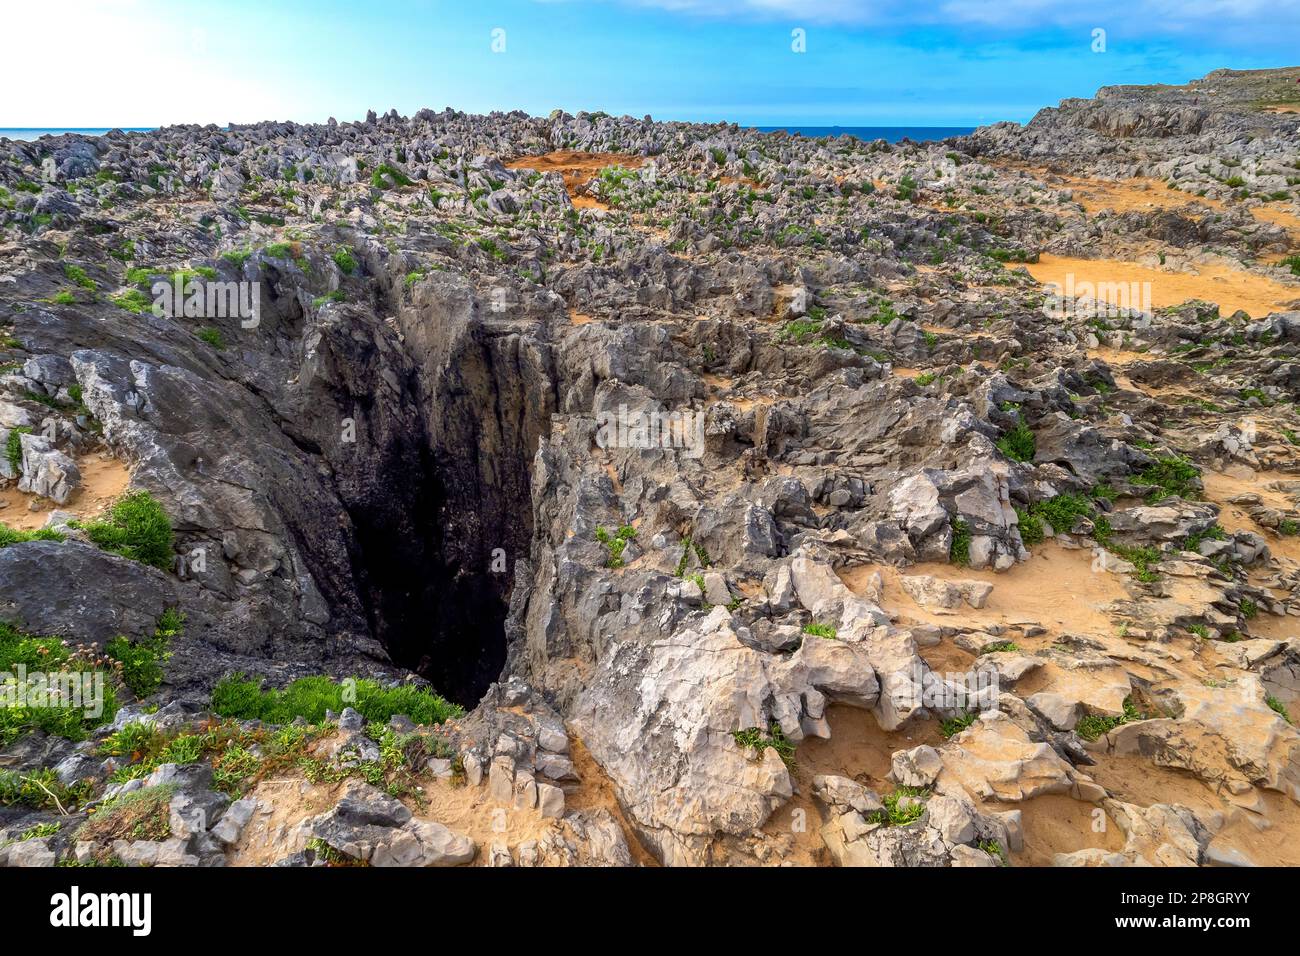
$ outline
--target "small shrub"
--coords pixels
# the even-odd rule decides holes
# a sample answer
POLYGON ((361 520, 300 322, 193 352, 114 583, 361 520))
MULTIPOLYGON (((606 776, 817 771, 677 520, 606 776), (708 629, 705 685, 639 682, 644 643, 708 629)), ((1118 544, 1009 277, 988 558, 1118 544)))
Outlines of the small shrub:
POLYGON ((1023 422, 1018 422, 1015 427, 997 441, 997 447, 1006 457, 1018 462, 1029 462, 1033 457, 1036 450, 1036 442, 1034 434, 1023 422))
POLYGON ((1153 464, 1144 469, 1131 479, 1133 484, 1152 488, 1147 497, 1148 502, 1154 503, 1171 496, 1177 496, 1189 500, 1199 497, 1198 485, 1201 473, 1191 462, 1183 457, 1161 457, 1153 464))
POLYGON ((358 264, 354 255, 350 249, 346 248, 340 248, 333 254, 333 260, 340 270, 346 275, 352 275, 355 271, 358 264))
POLYGON ((946 738, 950 738, 972 725, 978 716, 975 712, 969 711, 957 717, 945 719, 940 724, 941 733, 946 738))
POLYGON ((597 527, 595 536, 606 548, 608 555, 605 567, 610 568, 620 568, 624 566, 623 557, 627 542, 636 537, 636 529, 629 525, 623 525, 612 534, 603 527, 597 527))
POLYGON ((1147 715, 1138 711, 1130 698, 1125 698, 1121 716, 1113 717, 1090 714, 1080 718, 1075 728, 1075 732, 1085 740, 1094 741, 1119 726, 1129 722, 1147 719, 1147 715))
POLYGON ((837 635, 837 630, 833 626, 814 622, 808 624, 803 627, 803 633, 827 639, 836 639, 837 635))
POLYGON ((756 727, 734 731, 732 736, 740 746, 752 749, 761 754, 768 746, 775 750, 788 769, 795 770, 795 745, 784 736, 779 724, 772 722, 767 733, 756 727))
POLYGON ((923 788, 900 786, 882 798, 884 809, 873 814, 871 821, 890 826, 905 826, 918 820, 925 813, 925 800, 930 792, 923 788), (906 805, 901 804, 904 797, 910 798, 906 805))
POLYGON ((970 558, 969 552, 972 536, 968 524, 959 517, 953 517, 952 522, 952 538, 949 557, 951 563, 964 566, 969 564, 970 558))
POLYGON ((1276 696, 1270 695, 1266 697, 1266 703, 1268 707, 1277 713, 1289 724, 1292 722, 1286 707, 1276 696))
POLYGON ((197 337, 217 350, 223 350, 225 346, 223 335, 219 329, 212 327, 200 327, 195 333, 197 337))
POLYGON ((147 491, 136 491, 123 496, 111 507, 107 520, 79 523, 75 525, 85 531, 90 540, 102 549, 168 571, 173 564, 173 533, 169 518, 158 502, 147 491))

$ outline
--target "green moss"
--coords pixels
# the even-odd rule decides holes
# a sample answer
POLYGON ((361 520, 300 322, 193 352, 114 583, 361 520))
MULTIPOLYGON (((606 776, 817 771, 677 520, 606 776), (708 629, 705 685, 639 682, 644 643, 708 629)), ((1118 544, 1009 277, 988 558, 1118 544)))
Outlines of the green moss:
POLYGON ((387 721, 395 714, 405 714, 418 724, 433 725, 463 715, 463 709, 432 692, 409 684, 389 688, 367 679, 338 683, 325 676, 306 677, 295 681, 282 690, 264 690, 259 683, 237 674, 222 679, 212 693, 212 710, 219 715, 244 720, 257 719, 274 724, 287 724, 299 716, 310 723, 319 723, 324 720, 326 711, 341 712, 344 707, 351 706, 369 721, 387 721))

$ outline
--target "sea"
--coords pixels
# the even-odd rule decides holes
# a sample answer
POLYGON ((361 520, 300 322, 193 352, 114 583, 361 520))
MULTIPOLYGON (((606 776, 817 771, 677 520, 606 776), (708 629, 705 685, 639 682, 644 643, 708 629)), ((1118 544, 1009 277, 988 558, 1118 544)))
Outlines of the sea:
MULTIPOLYGON (((111 128, 0 128, 0 138, 5 138, 17 141, 31 141, 47 135, 54 136, 67 133, 73 133, 91 136, 99 136, 109 132, 111 128)), ((126 132, 143 132, 154 128, 121 128, 126 132)))
MULTIPOLYGON (((895 144, 905 138, 917 142, 931 141, 966 135, 974 131, 974 127, 897 126, 759 126, 754 128, 762 132, 782 131, 808 138, 831 137, 846 135, 865 141, 884 140, 895 144)), ((108 132, 110 128, 0 128, 0 138, 29 141, 48 135, 72 133, 94 136, 102 135, 108 132)), ((125 131, 146 131, 152 128, 124 128, 125 131)))
POLYGON ((897 143, 905 138, 915 142, 933 141, 967 135, 973 132, 976 127, 898 126, 790 126, 786 127, 756 126, 760 132, 777 132, 782 131, 808 138, 835 137, 845 135, 865 141, 884 140, 890 143, 897 143))

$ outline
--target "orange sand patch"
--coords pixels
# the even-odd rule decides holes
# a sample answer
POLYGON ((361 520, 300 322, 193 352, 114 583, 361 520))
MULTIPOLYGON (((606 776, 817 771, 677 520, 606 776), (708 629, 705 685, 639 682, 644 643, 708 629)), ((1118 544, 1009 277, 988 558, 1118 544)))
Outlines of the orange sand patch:
POLYGON ((901 571, 892 567, 864 565, 840 571, 840 577, 853 592, 862 593, 872 572, 880 570, 884 582, 882 605, 891 613, 916 622, 978 627, 993 623, 1035 622, 1049 631, 1114 634, 1115 626, 1103 608, 1112 602, 1128 598, 1121 576, 1092 570, 1093 555, 1091 549, 1067 549, 1048 541, 1034 548, 1030 559, 1005 572, 978 571, 949 564, 923 563, 901 571), (976 580, 990 583, 994 586, 985 608, 977 610, 965 606, 949 611, 918 606, 902 588, 898 578, 902 575, 928 574, 943 580, 976 580))
POLYGON ((794 835, 794 845, 787 859, 799 866, 831 865, 831 859, 820 836, 822 806, 812 797, 812 779, 819 775, 836 775, 850 778, 882 795, 893 790, 895 785, 885 778, 890 771, 894 752, 926 744, 937 746, 943 741, 937 720, 916 722, 894 733, 882 730, 871 712, 845 705, 832 705, 827 708, 826 717, 831 729, 830 739, 807 738, 798 745, 795 756, 796 768, 792 775, 795 783, 795 795, 769 818, 762 831, 771 836, 794 835), (802 822, 806 829, 795 828, 796 818, 802 822))
POLYGON ((1220 506, 1219 524, 1228 532, 1251 531, 1262 535, 1267 539, 1270 550, 1276 556, 1300 564, 1300 539, 1278 534, 1255 524, 1249 513, 1250 506, 1230 504, 1228 499, 1245 494, 1260 495, 1262 506, 1285 512, 1295 510, 1296 499, 1284 492, 1268 487, 1272 482, 1300 480, 1300 476, 1265 471, 1247 475, 1248 469, 1239 474, 1225 473, 1206 470, 1202 476, 1206 499, 1220 506))
MULTIPOLYGON (((1099 833, 1094 831, 1095 811, 1101 808, 1063 794, 1047 794, 1019 803, 1016 808, 1021 809, 1025 848, 1019 853, 1012 853, 1010 863, 1020 866, 1053 866, 1055 854, 1095 848, 1116 852, 1124 847, 1125 839, 1120 827, 1108 817, 1104 817, 1104 829, 1099 833)), ((1006 805, 994 803, 981 807, 986 812, 1006 812, 1006 805)))
POLYGON ((57 505, 53 502, 19 490, 15 484, 0 490, 0 501, 6 504, 0 510, 0 521, 17 530, 34 530, 44 527, 50 511, 57 510, 72 512, 85 519, 101 513, 126 490, 130 477, 129 469, 122 462, 105 454, 92 454, 83 457, 76 462, 82 476, 82 487, 66 505, 57 505), (33 502, 37 504, 37 510, 30 510, 33 502))
POLYGON ((1119 260, 1074 258, 1043 253, 1038 263, 1006 264, 1007 268, 1025 267, 1039 283, 1054 283, 1065 289, 1067 275, 1073 275, 1075 288, 1085 282, 1092 283, 1098 298, 1116 305, 1141 306, 1140 302, 1121 302, 1120 296, 1130 293, 1129 283, 1150 283, 1151 306, 1158 308, 1177 305, 1192 299, 1200 299, 1217 303, 1222 314, 1229 315, 1241 308, 1256 319, 1272 312, 1288 311, 1286 303, 1300 299, 1300 287, 1287 286, 1275 280, 1222 266, 1200 265, 1195 274, 1168 272, 1119 260))
POLYGON ((1220 811, 1225 814, 1226 824, 1211 841, 1214 846, 1238 850, 1259 866, 1300 865, 1300 806, 1280 795, 1262 791, 1261 802, 1267 817, 1237 808, 1191 773, 1158 765, 1138 755, 1095 755, 1099 762, 1088 770, 1093 779, 1122 801, 1144 807, 1156 804, 1177 804, 1202 813, 1220 811), (1266 819, 1268 828, 1256 826, 1266 819))
POLYGON ((593 317, 587 314, 582 313, 570 308, 568 312, 571 324, 577 326, 587 324, 593 321, 593 317))
POLYGON ((561 150, 537 156, 523 156, 508 161, 503 165, 511 169, 529 169, 544 173, 555 171, 562 175, 566 191, 576 208, 609 209, 607 205, 591 197, 579 193, 580 189, 594 179, 601 169, 611 166, 635 168, 644 164, 646 157, 638 155, 613 153, 594 153, 570 150, 561 150))

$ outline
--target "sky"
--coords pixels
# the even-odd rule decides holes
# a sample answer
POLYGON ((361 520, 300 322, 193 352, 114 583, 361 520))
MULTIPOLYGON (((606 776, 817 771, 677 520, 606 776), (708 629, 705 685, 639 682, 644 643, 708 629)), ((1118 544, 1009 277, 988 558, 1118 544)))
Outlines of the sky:
POLYGON ((8 0, 0 73, 0 127, 147 127, 179 123, 352 120, 394 108, 406 116, 424 107, 482 112, 517 109, 542 116, 557 108, 695 121, 734 121, 743 125, 970 126, 1003 120, 1023 122, 1065 97, 1090 96, 1102 85, 1187 81, 1219 67, 1249 69, 1300 64, 1300 0, 1101 0, 1093 3, 999 0, 383 0, 57 0, 57 16, 47 5, 8 0), (52 18, 71 28, 51 31, 52 18))

